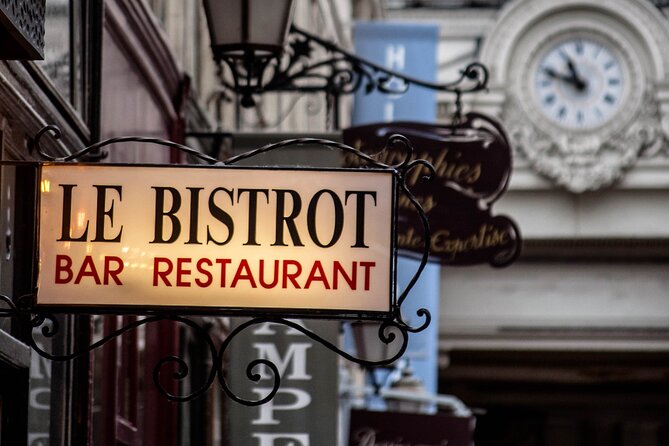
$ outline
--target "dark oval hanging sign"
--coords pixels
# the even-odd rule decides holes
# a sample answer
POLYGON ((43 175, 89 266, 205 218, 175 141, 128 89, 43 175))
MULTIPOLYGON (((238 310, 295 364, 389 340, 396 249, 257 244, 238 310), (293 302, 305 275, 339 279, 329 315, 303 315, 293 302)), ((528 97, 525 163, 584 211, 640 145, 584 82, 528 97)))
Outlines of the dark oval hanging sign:
MULTIPOLYGON (((508 140, 500 124, 487 116, 471 113, 458 125, 438 125, 410 122, 380 123, 349 128, 343 131, 344 142, 386 163, 395 163, 402 159, 405 153, 390 149, 377 153, 391 134, 398 133, 406 136, 415 148, 416 157, 431 162, 437 174, 436 179, 428 184, 419 181, 426 172, 416 169, 411 172, 407 182, 428 216, 432 234, 431 255, 446 265, 465 265, 489 263, 495 266, 507 265, 517 258, 520 251, 520 234, 516 224, 507 216, 492 216, 492 205, 506 191, 512 170, 511 149, 508 140)), ((420 221, 412 215, 409 200, 399 200, 398 247, 411 252, 421 252, 423 241, 420 221)), ((355 157, 346 157, 346 166, 356 166, 361 163, 355 157)))

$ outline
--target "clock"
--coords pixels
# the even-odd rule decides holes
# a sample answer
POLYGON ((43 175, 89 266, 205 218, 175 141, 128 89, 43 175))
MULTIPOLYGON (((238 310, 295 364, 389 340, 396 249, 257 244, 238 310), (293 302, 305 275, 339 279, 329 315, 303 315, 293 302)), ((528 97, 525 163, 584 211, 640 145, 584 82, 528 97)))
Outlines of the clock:
POLYGON ((546 186, 552 183, 576 194, 617 185, 640 159, 654 156, 666 147, 669 134, 669 60, 669 28, 666 18, 648 0, 514 0, 507 3, 483 42, 479 60, 489 67, 491 78, 488 96, 475 105, 499 117, 506 129, 514 151, 514 166, 526 173, 527 184, 546 186), (538 175, 549 182, 536 181, 538 175))
POLYGON ((540 51, 532 68, 532 88, 533 98, 540 113, 553 124, 565 129, 575 131, 590 131, 611 122, 616 116, 627 99, 626 95, 629 72, 624 60, 610 43, 603 39, 592 36, 575 34, 577 35, 566 35, 551 42, 540 51))
POLYGON ((600 139, 607 139, 635 118, 634 112, 641 105, 644 77, 639 72, 639 62, 629 44, 625 44, 614 31, 592 25, 587 27, 560 28, 544 35, 529 46, 528 51, 521 58, 521 71, 516 79, 516 95, 526 114, 539 130, 556 138, 566 134, 575 138, 590 136, 600 139))

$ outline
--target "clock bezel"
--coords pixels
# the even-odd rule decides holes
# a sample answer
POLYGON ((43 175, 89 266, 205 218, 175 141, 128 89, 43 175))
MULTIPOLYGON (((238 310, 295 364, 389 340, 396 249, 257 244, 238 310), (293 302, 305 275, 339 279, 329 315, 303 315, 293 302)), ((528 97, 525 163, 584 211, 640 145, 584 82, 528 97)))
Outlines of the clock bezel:
MULTIPOLYGON (((603 127, 616 117, 625 103, 630 92, 630 72, 628 64, 622 61, 623 56, 617 48, 611 46, 611 42, 597 33, 587 32, 567 32, 559 38, 544 42, 538 49, 538 56, 532 60, 532 64, 529 68, 532 97, 538 110, 543 114, 544 118, 560 128, 576 132, 589 132, 603 127), (585 121, 582 125, 575 124, 569 121, 561 122, 559 118, 555 116, 553 108, 545 106, 545 95, 539 86, 538 80, 543 75, 539 72, 544 68, 547 57, 555 51, 575 43, 580 40, 586 44, 593 43, 609 53, 619 68, 621 75, 621 84, 615 102, 611 104, 599 122, 585 121)), ((594 95, 591 100, 597 103, 607 91, 605 87, 594 95)), ((560 102, 575 106, 575 101, 567 101, 563 94, 560 102)), ((583 68, 582 63, 575 59, 576 68, 583 68)), ((563 74, 567 69, 562 67, 557 70, 563 74)), ((557 86, 556 90, 561 91, 565 86, 557 86)), ((587 77, 585 81, 593 81, 587 77)))
POLYGON ((595 135, 603 139, 609 137, 632 122, 642 103, 646 80, 640 68, 640 62, 631 44, 609 30, 606 24, 589 21, 581 23, 571 23, 567 29, 564 21, 558 20, 551 23, 547 23, 542 33, 542 37, 537 39, 525 38, 523 44, 518 46, 516 54, 519 67, 523 67, 519 76, 514 76, 513 89, 528 120, 539 129, 559 139, 566 131, 573 137, 589 137, 595 135), (550 49, 567 39, 578 37, 595 41, 606 47, 616 58, 620 64, 625 81, 623 93, 616 111, 598 126, 581 128, 561 125, 548 117, 536 98, 535 79, 540 62, 550 49))

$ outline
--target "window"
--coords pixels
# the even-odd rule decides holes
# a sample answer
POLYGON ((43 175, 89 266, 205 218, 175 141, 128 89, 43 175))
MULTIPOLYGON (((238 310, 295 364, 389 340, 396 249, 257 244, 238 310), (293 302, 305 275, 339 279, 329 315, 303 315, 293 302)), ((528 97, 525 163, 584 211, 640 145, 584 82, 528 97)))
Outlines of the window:
POLYGON ((72 103, 72 93, 75 89, 71 81, 72 75, 75 71, 71 65, 73 53, 71 48, 72 28, 72 9, 69 0, 51 0, 46 3, 44 61, 38 62, 59 92, 72 103))
POLYGON ((103 2, 79 0, 48 0, 46 3, 44 60, 27 64, 32 67, 39 67, 35 74, 42 80, 43 87, 63 114, 78 115, 79 126, 83 125, 89 129, 81 128, 85 133, 91 132, 91 139, 96 139, 99 116, 99 92, 101 51, 103 2))

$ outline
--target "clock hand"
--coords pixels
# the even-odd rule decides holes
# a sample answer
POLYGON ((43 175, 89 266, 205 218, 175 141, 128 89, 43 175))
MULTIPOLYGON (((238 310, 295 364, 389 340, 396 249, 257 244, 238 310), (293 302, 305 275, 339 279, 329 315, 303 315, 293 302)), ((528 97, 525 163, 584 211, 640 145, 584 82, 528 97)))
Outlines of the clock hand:
POLYGON ((577 86, 578 79, 574 78, 573 74, 567 75, 559 73, 549 67, 544 67, 543 70, 545 74, 552 78, 560 80, 577 86))
POLYGON ((572 83, 579 91, 584 90, 587 86, 587 81, 582 78, 579 74, 571 58, 567 58, 567 67, 569 70, 571 75, 572 83))
POLYGON ((549 67, 544 67, 543 70, 546 74, 550 77, 568 82, 572 82, 572 77, 557 72, 551 68, 549 67))

